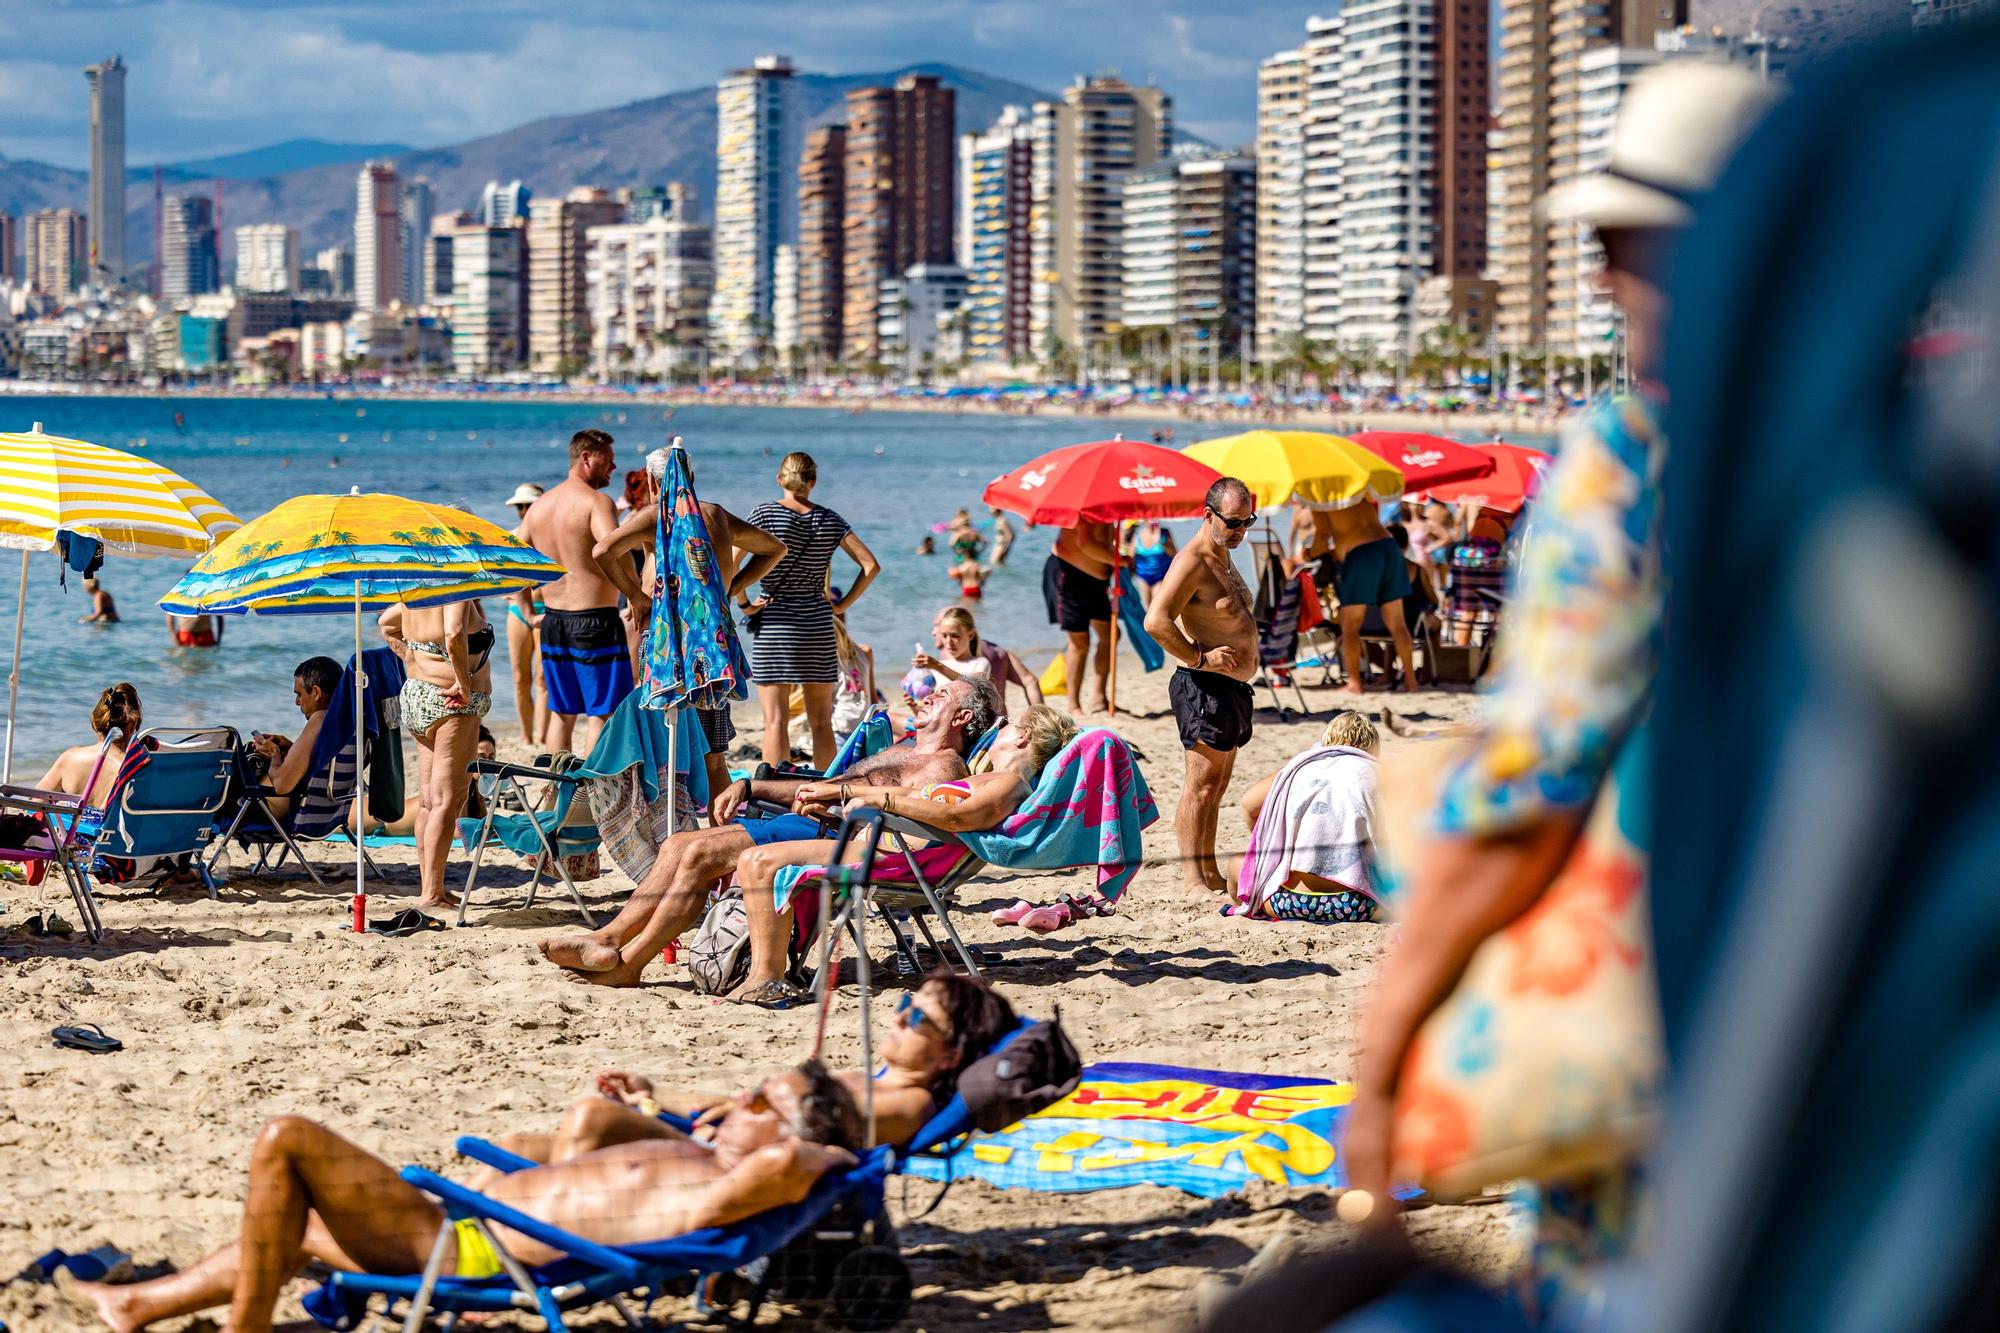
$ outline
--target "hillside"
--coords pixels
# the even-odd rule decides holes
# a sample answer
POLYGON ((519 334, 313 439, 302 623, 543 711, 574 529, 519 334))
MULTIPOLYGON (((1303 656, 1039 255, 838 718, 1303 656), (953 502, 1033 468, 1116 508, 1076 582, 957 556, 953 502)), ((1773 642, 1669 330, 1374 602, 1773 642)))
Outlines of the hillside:
MULTIPOLYGON (((694 183, 704 212, 714 192, 715 93, 706 85, 610 109, 546 119, 457 145, 403 152, 392 159, 404 175, 424 175, 432 181, 439 211, 473 208, 487 180, 521 178, 539 195, 563 192, 581 183, 611 187, 683 180, 694 183)), ((350 160, 226 184, 223 228, 276 220, 300 228, 302 254, 351 241, 357 163, 350 160)), ((848 89, 885 85, 904 73, 936 74, 957 91, 957 118, 960 131, 986 127, 1008 103, 1026 103, 1051 96, 1028 86, 946 64, 918 64, 887 72, 849 75, 801 74, 798 79, 803 110, 812 126, 839 119, 848 89)), ((0 159, 0 211, 21 214, 45 207, 83 207, 86 174, 34 162, 0 159)), ((128 190, 128 250, 136 270, 150 262, 152 223, 151 180, 135 180, 128 190)), ((225 258, 233 249, 233 239, 224 234, 225 258)))

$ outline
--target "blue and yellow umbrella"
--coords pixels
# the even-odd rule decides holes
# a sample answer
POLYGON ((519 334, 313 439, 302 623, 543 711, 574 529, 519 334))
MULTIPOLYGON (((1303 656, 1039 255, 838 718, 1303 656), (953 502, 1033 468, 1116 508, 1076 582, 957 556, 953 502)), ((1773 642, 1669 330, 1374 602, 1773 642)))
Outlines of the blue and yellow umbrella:
MULTIPOLYGON (((359 801, 366 806, 361 613, 399 605, 423 607, 511 593, 561 578, 565 568, 499 527, 460 510, 385 494, 362 494, 357 489, 347 495, 307 495, 288 500, 214 545, 158 604, 174 615, 227 614, 292 615, 352 613, 355 639, 354 704, 359 801)), ((355 930, 365 929, 364 839, 356 832, 355 930)))

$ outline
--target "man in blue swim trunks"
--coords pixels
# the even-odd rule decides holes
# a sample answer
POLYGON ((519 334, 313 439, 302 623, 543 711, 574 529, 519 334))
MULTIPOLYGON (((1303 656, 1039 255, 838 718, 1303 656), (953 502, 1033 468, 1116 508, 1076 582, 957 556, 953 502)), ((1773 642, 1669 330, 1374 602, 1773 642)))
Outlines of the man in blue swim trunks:
MULTIPOLYGON (((662 844, 655 862, 617 917, 604 927, 586 934, 550 937, 538 945, 544 956, 586 982, 616 986, 636 986, 646 965, 668 943, 695 926, 704 911, 710 885, 735 869, 739 857, 754 846, 825 837, 820 823, 802 812, 765 818, 742 809, 751 800, 789 806, 807 779, 742 780, 729 786, 715 801, 717 821, 714 827, 678 833, 662 844)), ((854 764, 837 779, 859 797, 869 790, 950 781, 967 776, 966 751, 990 728, 1000 712, 997 692, 983 676, 957 678, 916 703, 914 738, 854 764)))

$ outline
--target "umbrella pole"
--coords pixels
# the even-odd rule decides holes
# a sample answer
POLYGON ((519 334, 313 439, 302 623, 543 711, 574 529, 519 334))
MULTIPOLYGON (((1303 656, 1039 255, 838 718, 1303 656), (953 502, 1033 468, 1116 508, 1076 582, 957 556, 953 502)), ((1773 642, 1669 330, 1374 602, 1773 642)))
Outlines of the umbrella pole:
POLYGON ((0 773, 0 781, 11 783, 11 763, 18 706, 18 691, 28 572, 28 552, 24 549, 21 553, 19 584, 17 599, 17 620, 13 641, 12 665, 8 679, 9 707, 5 736, 4 771, 0 773))
POLYGON ((352 902, 352 928, 357 934, 366 932, 366 895, 364 875, 365 855, 365 830, 367 822, 367 766, 365 750, 365 721, 363 709, 366 681, 362 652, 361 587, 358 579, 355 584, 354 627, 355 651, 354 696, 357 777, 356 802, 360 815, 359 826, 352 829, 355 846, 355 890, 352 902))
POLYGON ((679 708, 666 709, 668 774, 669 787, 668 794, 668 808, 666 824, 666 837, 671 838, 676 832, 679 780, 677 762, 677 739, 679 708))
MULTIPOLYGON (((1120 596, 1119 558, 1122 535, 1119 524, 1113 524, 1114 534, 1112 568, 1110 582, 1111 614, 1109 624, 1109 666, 1107 682, 1107 705, 1109 716, 1116 718, 1116 702, 1117 648, 1119 624, 1119 609, 1118 600, 1120 596)), ((1078 690, 1080 698, 1081 685, 1078 690)))

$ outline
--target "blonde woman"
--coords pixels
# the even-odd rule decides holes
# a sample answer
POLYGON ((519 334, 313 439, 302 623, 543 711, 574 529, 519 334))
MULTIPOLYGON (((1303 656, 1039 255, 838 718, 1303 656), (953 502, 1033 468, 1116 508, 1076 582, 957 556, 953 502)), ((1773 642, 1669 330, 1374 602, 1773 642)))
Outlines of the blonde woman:
POLYGON ((1375 879, 1374 815, 1379 737, 1374 725, 1358 712, 1346 711, 1331 719, 1316 744, 1246 791, 1240 804, 1252 833, 1244 855, 1227 858, 1223 871, 1235 889, 1235 903, 1224 909, 1227 914, 1265 919, 1324 923, 1373 921, 1379 904, 1375 879))
POLYGON ((742 607, 752 619, 755 638, 750 657, 764 723, 763 760, 774 765, 790 760, 786 705, 793 685, 801 685, 812 739, 813 763, 822 770, 832 761, 836 748, 832 716, 840 665, 834 615, 848 610, 880 572, 879 561, 841 515, 809 499, 817 481, 816 463, 808 453, 786 454, 776 475, 783 497, 760 505, 748 516, 749 523, 781 541, 787 554, 762 580, 759 599, 742 607), (843 597, 836 599, 828 588, 828 569, 835 550, 845 552, 860 568, 843 597))
POLYGON ((1006 716, 1006 691, 1009 684, 1019 685, 1031 706, 1044 702, 1039 680, 1018 656, 1002 646, 982 639, 972 613, 962 607, 947 607, 934 619, 933 636, 936 654, 918 653, 913 659, 913 668, 931 671, 944 680, 957 679, 966 674, 984 674, 992 682, 1001 699, 1002 716, 1006 716))

